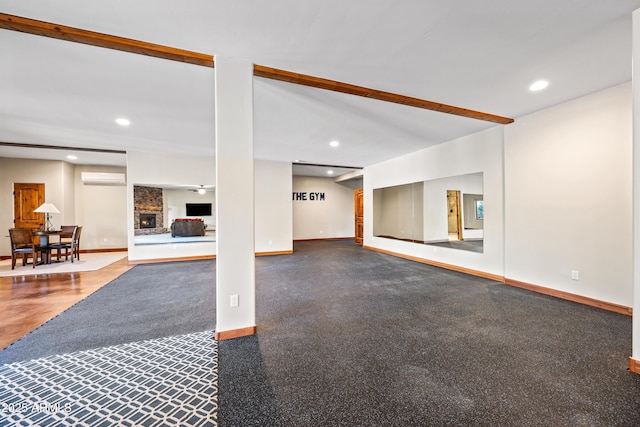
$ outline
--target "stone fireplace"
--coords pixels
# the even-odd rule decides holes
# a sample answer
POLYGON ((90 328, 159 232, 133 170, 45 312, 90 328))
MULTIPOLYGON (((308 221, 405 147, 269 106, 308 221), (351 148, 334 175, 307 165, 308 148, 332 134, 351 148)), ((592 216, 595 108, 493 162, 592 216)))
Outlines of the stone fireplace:
POLYGON ((140 186, 134 185, 134 235, 162 234, 168 232, 164 225, 164 217, 163 188, 140 186))
POLYGON ((146 214, 140 213, 139 216, 140 229, 143 229, 156 228, 156 214, 146 214))

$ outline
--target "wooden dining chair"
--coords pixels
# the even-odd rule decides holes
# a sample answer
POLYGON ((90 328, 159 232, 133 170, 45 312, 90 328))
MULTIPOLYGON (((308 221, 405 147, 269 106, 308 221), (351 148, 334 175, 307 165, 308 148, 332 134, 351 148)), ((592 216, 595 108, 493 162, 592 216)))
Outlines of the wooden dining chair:
POLYGON ((66 262, 69 258, 69 251, 71 251, 71 262, 73 262, 73 250, 75 246, 74 243, 76 235, 78 232, 78 225, 64 225, 60 227, 60 232, 58 232, 60 239, 56 242, 49 243, 49 249, 57 251, 56 258, 57 261, 60 261, 60 253, 64 248, 64 258, 66 262))
POLYGON ((22 266, 26 265, 28 255, 32 254, 32 259, 33 269, 36 266, 38 258, 38 253, 40 253, 42 259, 47 248, 36 244, 33 238, 33 233, 31 229, 13 228, 9 230, 11 244, 12 258, 12 270, 15 269, 16 262, 18 255, 22 255, 22 266))
POLYGON ((79 262, 80 259, 80 239, 82 230, 82 226, 78 226, 76 230, 76 232, 72 239, 73 245, 72 252, 71 250, 72 263, 74 255, 79 262))

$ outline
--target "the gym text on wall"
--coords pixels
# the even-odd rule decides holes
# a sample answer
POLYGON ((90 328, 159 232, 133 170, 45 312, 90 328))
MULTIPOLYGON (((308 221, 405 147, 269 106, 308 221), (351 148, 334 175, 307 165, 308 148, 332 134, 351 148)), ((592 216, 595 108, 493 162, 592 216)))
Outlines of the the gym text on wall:
POLYGON ((293 192, 292 195, 294 201, 325 201, 325 193, 315 192, 293 192))

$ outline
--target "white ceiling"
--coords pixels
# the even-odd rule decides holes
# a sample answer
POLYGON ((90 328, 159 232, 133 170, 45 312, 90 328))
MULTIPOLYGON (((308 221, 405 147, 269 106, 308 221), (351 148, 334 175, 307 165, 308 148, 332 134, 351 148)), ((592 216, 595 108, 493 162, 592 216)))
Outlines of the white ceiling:
MULTIPOLYGON (((539 0, 533 3, 509 0, 461 1, 374 0, 303 2, 296 0, 274 0, 268 2, 197 0, 179 3, 173 0, 105 1, 59 0, 55 2, 0 0, 1 12, 219 56, 241 57, 263 65, 515 118, 631 79, 631 12, 640 6, 640 0, 539 0), (550 86, 542 92, 530 93, 527 86, 539 77, 550 80, 550 86)), ((0 29, 0 142, 35 144, 102 149, 214 154, 214 69, 94 47, 0 29), (116 126, 113 119, 126 115, 133 123, 128 129, 116 126)), ((260 78, 254 78, 255 158, 362 167, 494 126, 495 124, 260 78), (336 149, 327 145, 336 138, 342 144, 336 149)), ((0 147, 0 156, 50 158, 67 154, 61 150, 0 147)), ((77 164, 124 164, 124 156, 78 153, 77 164)))

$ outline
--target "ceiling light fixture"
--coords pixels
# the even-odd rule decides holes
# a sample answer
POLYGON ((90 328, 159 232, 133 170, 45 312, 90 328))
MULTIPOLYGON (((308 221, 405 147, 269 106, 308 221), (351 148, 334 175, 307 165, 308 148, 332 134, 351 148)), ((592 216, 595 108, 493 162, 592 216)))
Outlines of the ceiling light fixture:
POLYGON ((67 155, 66 158, 70 160, 76 160, 77 158, 77 156, 73 155, 67 155))
POLYGON ((332 140, 329 145, 332 147, 338 147, 340 145, 339 141, 335 140, 332 140))
POLYGON ((538 80, 533 83, 529 86, 529 90, 532 91, 539 91, 545 89, 549 84, 549 82, 545 80, 538 80))
POLYGON ((195 192, 196 192, 201 195, 207 194, 206 193, 205 185, 200 185, 199 188, 195 189, 188 189, 188 191, 195 192))
MULTIPOLYGON (((207 190, 206 191, 205 185, 200 185, 199 188, 190 188, 186 190, 190 192, 195 192, 201 195, 202 195, 206 194, 207 190)), ((207 186, 210 187, 214 187, 212 186, 207 186)))
POLYGON ((130 120, 126 118, 120 117, 121 118, 116 118, 115 121, 118 125, 125 127, 129 126, 131 124, 130 120))
POLYGON ((332 170, 328 170, 327 173, 329 175, 333 175, 334 171, 332 170))

